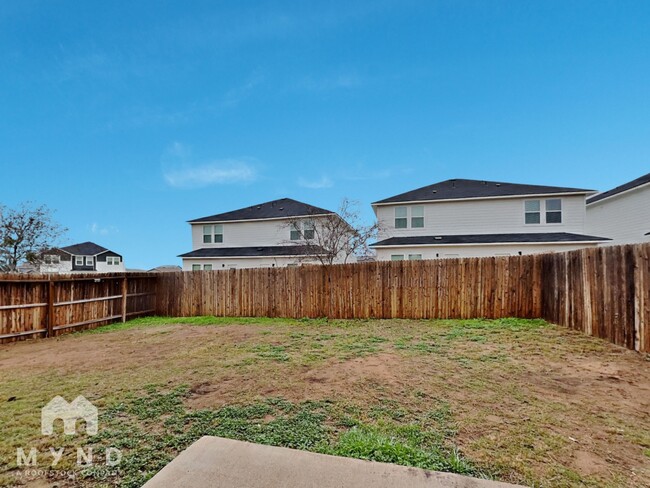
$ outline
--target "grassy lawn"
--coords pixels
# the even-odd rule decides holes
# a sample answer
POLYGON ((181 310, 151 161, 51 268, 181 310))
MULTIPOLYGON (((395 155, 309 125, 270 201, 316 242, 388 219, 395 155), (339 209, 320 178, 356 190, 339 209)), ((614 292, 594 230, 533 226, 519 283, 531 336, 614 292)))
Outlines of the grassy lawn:
POLYGON ((112 486, 139 487, 183 449, 203 435, 214 435, 299 449, 468 474, 539 487, 650 486, 650 362, 644 356, 538 320, 381 320, 353 321, 198 318, 185 319, 146 318, 49 340, 0 345, 0 486, 112 486), (82 394, 101 410, 98 436, 41 436, 40 409, 56 394, 69 401, 82 394), (107 447, 118 447, 124 455, 118 470, 105 471, 103 464, 78 472, 75 480, 26 472, 16 469, 16 447, 39 449, 38 467, 47 473, 51 460, 49 446, 66 447, 56 470, 75 470, 77 445, 91 446, 99 459, 107 447))

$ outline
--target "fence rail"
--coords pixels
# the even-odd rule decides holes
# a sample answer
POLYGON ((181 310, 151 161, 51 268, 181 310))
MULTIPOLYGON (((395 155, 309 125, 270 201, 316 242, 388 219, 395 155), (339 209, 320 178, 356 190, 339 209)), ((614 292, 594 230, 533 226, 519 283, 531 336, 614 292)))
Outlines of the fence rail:
POLYGON ((136 316, 153 313, 155 309, 155 276, 148 274, 56 275, 11 275, 0 275, 0 342, 4 342, 37 336, 52 337, 64 331, 77 330, 106 324, 136 316))
POLYGON ((503 257, 367 263, 330 266, 306 266, 295 268, 238 269, 211 271, 134 274, 47 276, 0 275, 0 342, 35 336, 52 336, 66 331, 94 327, 140 315, 191 316, 202 315, 237 316, 361 318, 540 318, 596 336, 638 351, 650 351, 650 244, 585 249, 562 253, 503 257))

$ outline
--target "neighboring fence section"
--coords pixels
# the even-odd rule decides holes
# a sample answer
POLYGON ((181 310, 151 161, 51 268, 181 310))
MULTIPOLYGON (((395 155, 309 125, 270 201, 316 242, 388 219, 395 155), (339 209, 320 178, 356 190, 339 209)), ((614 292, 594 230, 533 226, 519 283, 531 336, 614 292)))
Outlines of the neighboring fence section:
POLYGON ((639 351, 650 352, 650 244, 585 249, 563 253, 542 255, 542 317, 551 322, 581 331, 625 347, 639 351))
POLYGON ((639 351, 650 352, 650 244, 586 249, 564 253, 507 257, 365 263, 349 265, 186 272, 38 277, 0 274, 0 341, 15 340, 22 337, 52 336, 63 331, 92 327, 141 315, 189 316, 206 315, 229 316, 363 318, 542 318, 639 351))
POLYGON ((6 274, 0 276, 0 343, 30 337, 52 337, 64 331, 80 330, 153 313, 155 309, 155 276, 148 274, 58 275, 26 275, 6 274))
POLYGON ((317 266, 166 273, 159 276, 157 292, 157 314, 169 316, 189 316, 202 315, 235 316, 359 318, 462 318, 483 317, 490 318, 513 317, 532 318, 541 316, 541 256, 528 256, 418 261, 391 261, 330 266, 317 266))

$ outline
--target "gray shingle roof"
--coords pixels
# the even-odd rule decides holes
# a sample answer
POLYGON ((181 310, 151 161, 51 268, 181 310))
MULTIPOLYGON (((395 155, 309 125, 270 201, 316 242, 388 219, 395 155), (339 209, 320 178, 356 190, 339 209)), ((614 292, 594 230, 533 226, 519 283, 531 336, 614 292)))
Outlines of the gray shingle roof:
POLYGON ((73 255, 83 255, 92 256, 104 253, 109 251, 108 249, 98 245, 92 242, 86 242, 73 245, 57 248, 73 255))
POLYGON ((650 183, 650 173, 647 174, 636 179, 614 188, 605 192, 600 193, 591 197, 587 200, 587 204, 591 204, 604 199, 645 184, 650 183))
POLYGON ((291 256, 301 256, 318 254, 322 249, 316 246, 287 245, 285 246, 260 246, 244 247, 222 248, 202 248, 180 255, 181 258, 206 258, 229 257, 268 257, 291 256))
POLYGON ((417 201, 432 201, 456 199, 498 197, 526 195, 569 193, 593 193, 593 190, 579 189, 575 188, 533 185, 465 179, 450 179, 390 197, 373 203, 378 204, 417 201))
POLYGON ((394 237, 372 244, 371 247, 390 246, 427 245, 456 244, 481 244, 504 243, 547 243, 607 241, 612 239, 607 238, 571 233, 514 233, 512 234, 486 234, 464 235, 420 236, 394 237))
POLYGON ((223 213, 200 218, 188 221, 192 223, 229 221, 269 219, 277 218, 329 214, 333 214, 334 212, 288 198, 284 198, 223 213))

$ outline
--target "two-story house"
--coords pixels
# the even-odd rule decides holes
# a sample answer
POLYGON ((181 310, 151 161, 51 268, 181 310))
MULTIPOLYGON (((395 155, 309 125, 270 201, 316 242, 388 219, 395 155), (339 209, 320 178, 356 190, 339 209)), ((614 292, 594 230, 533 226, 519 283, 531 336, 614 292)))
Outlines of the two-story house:
POLYGON ((587 198, 586 219, 586 232, 607 236, 613 240, 609 243, 617 245, 650 242, 650 173, 612 189, 587 198))
POLYGON ((297 266, 302 263, 315 263, 314 255, 319 252, 312 240, 320 221, 325 218, 339 217, 334 212, 288 198, 276 200, 189 221, 192 237, 192 251, 181 255, 184 271, 242 268, 297 266))
POLYGON ((582 189, 461 179, 452 179, 417 189, 378 201, 372 204, 381 229, 380 240, 371 246, 377 251, 377 260, 407 260, 466 257, 520 255, 553 251, 563 251, 596 245, 609 239, 585 234, 586 197, 596 192, 582 189))
POLYGON ((74 245, 51 249, 43 253, 41 261, 39 264, 39 271, 43 273, 64 273, 87 272, 99 272, 103 273, 114 272, 124 272, 125 268, 122 256, 108 249, 91 242, 85 242, 74 245))

